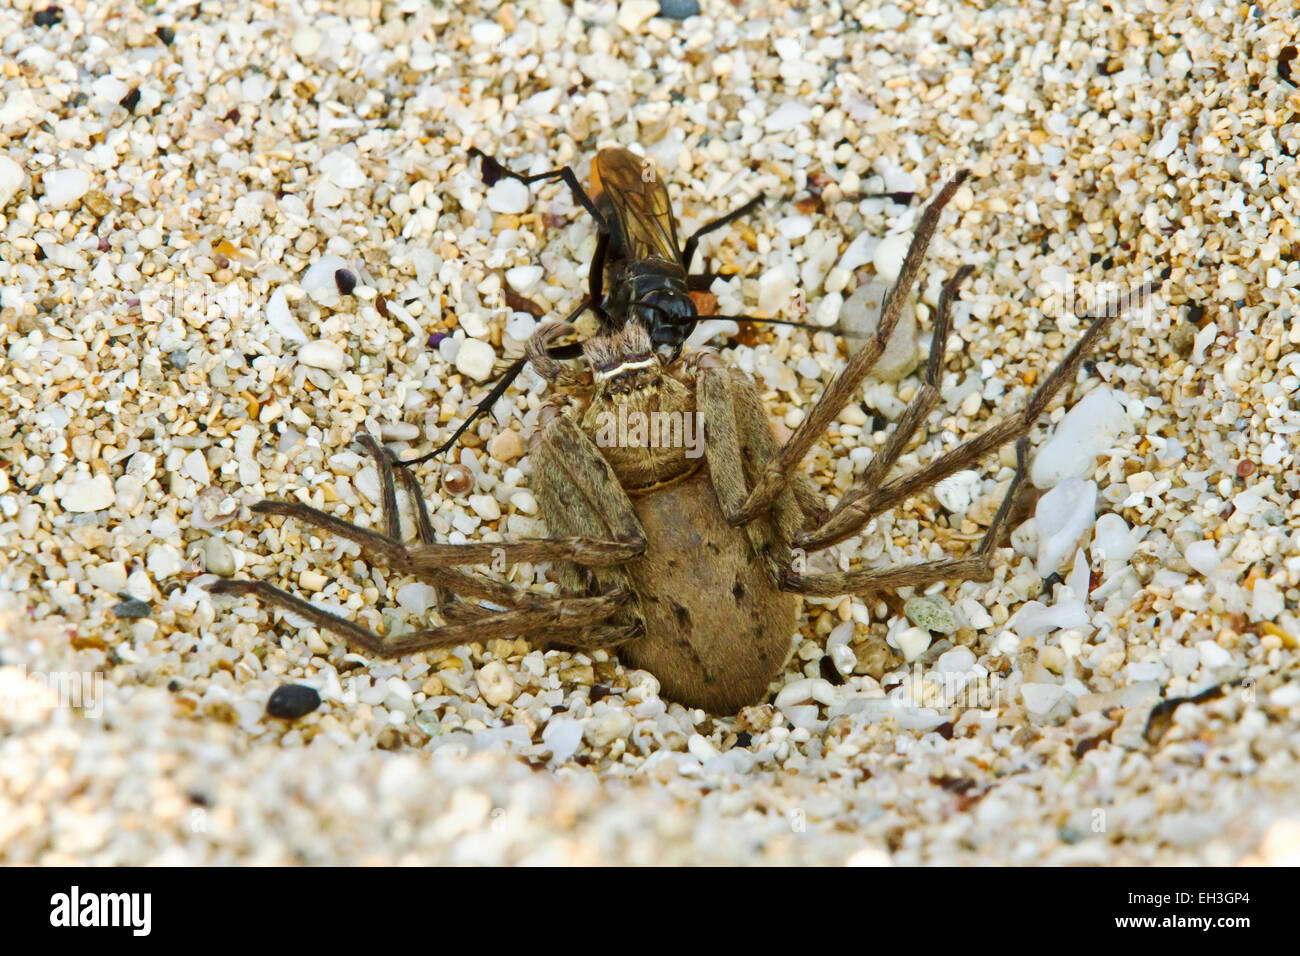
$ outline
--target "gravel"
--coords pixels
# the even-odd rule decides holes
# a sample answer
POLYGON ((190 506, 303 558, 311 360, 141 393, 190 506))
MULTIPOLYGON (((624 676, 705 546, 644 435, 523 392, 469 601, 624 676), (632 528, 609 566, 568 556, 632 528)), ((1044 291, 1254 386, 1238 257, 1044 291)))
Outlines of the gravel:
MULTIPOLYGON (((1036 8, 860 3, 844 15, 759 3, 426 4, 190 5, 64 4, 55 18, 21 3, 0 9, 0 628, 0 862, 50 864, 519 863, 1276 864, 1300 860, 1300 467, 1300 181, 1296 89, 1277 67, 1296 21, 1282 0, 1238 8, 1176 0, 1137 12, 1061 0, 1036 8), (974 170, 943 217, 919 284, 909 359, 926 351, 941 286, 961 264, 976 266, 956 302, 937 409, 898 465, 911 471, 1018 408, 1115 294, 1163 274, 1152 303, 1121 320, 1033 434, 1034 480, 985 582, 805 602, 789 663, 764 703, 723 718, 664 701, 654 676, 622 666, 611 652, 543 652, 516 638, 373 661, 291 614, 204 590, 219 574, 273 581, 369 628, 393 632, 429 626, 439 596, 414 579, 362 562, 353 544, 247 510, 264 497, 291 498, 373 528, 380 524, 376 473, 349 442, 363 427, 409 457, 446 438, 537 323, 506 301, 512 289, 559 318, 584 295, 596 231, 563 184, 482 183, 472 144, 531 174, 568 164, 584 182, 596 147, 618 143, 653 157, 670 184, 682 236, 762 191, 764 209, 701 241, 720 315, 766 315, 830 326, 861 290, 893 273, 923 204, 957 168, 974 170), (267 718, 277 693, 317 696, 293 721, 267 718), (150 606, 147 618, 115 613, 127 598, 150 606)), ((541 535, 528 450, 546 388, 528 371, 449 457, 416 467, 439 542, 541 535)), ((808 559, 812 571, 893 566, 971 553, 1014 475, 1008 447, 808 559)), ((779 434, 789 434, 850 353, 831 331, 743 324, 724 358, 754 377, 779 434)), ((921 382, 903 363, 897 381, 869 380, 804 463, 831 502, 870 461, 921 382)), ((545 565, 475 569, 523 587, 554 588, 545 565)))

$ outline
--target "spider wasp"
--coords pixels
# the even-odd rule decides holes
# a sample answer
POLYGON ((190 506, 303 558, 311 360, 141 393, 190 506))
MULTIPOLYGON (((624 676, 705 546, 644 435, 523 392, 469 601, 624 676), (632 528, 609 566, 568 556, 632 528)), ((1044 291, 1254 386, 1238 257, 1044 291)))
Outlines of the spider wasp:
MULTIPOLYGON (((688 337, 702 318, 739 320, 823 330, 821 326, 794 321, 743 316, 700 316, 691 291, 705 291, 718 275, 707 272, 692 275, 689 271, 701 238, 757 210, 765 200, 761 193, 727 214, 706 223, 680 244, 667 186, 650 160, 621 147, 602 148, 593 160, 590 193, 585 190, 570 166, 527 176, 512 171, 474 146, 468 154, 481 160, 482 179, 489 187, 506 176, 527 185, 548 181, 562 181, 597 224, 597 244, 589 271, 587 295, 563 321, 570 325, 590 309, 598 319, 597 337, 609 337, 634 321, 647 331, 656 354, 667 365, 678 358, 688 337)), ((449 451, 477 418, 488 411, 518 377, 528 360, 526 355, 509 364, 488 393, 444 444, 422 456, 400 462, 404 465, 414 465, 449 451)), ((581 342, 552 346, 548 355, 559 360, 581 357, 581 342)))

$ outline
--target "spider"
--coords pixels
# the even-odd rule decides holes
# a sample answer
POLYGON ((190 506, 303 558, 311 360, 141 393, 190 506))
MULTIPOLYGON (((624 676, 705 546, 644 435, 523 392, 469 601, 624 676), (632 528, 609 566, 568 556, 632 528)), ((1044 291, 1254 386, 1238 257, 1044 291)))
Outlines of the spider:
POLYGON ((537 644, 578 649, 613 648, 625 665, 654 673, 664 698, 724 716, 763 699, 791 652, 802 597, 860 594, 955 579, 990 580, 992 557, 1026 473, 1027 433, 1120 313, 1152 290, 1151 282, 1110 305, 1020 409, 912 474, 886 479, 926 416, 937 407, 952 301, 972 267, 961 267, 942 289, 924 381, 881 449, 829 512, 799 464, 855 392, 887 344, 944 208, 969 173, 964 172, 945 185, 923 214, 874 336, 852 357, 783 446, 778 444, 753 381, 710 351, 695 351, 667 362, 656 352, 647 329, 634 321, 612 334, 583 342, 583 369, 555 360, 550 350, 572 328, 557 322, 540 327, 528 342, 528 356, 543 378, 571 390, 544 405, 531 444, 532 486, 551 537, 500 543, 438 544, 416 478, 365 432, 356 439, 376 461, 381 480, 383 532, 364 528, 300 503, 265 499, 252 511, 299 520, 357 543, 368 556, 436 587, 441 625, 385 638, 263 581, 222 579, 211 586, 212 593, 250 596, 291 611, 376 656, 391 657, 505 636, 522 636, 537 644), (892 568, 808 574, 794 556, 834 545, 856 533, 867 521, 1015 439, 1016 476, 980 543, 968 556, 892 568), (463 568, 499 560, 553 563, 558 595, 508 585, 463 568), (636 415, 701 420, 702 449, 641 431, 609 441, 610 415, 628 422, 636 415), (399 478, 413 502, 419 543, 403 544, 396 489, 399 478))

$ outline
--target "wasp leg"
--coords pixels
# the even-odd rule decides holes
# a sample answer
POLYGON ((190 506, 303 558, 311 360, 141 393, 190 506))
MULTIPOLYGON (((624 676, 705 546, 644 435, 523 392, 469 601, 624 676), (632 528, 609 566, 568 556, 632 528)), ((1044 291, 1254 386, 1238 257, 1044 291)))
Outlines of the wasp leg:
MULTIPOLYGON (((490 391, 484 396, 461 424, 446 441, 429 452, 415 458, 396 461, 401 466, 413 466, 439 456, 453 448, 461 436, 478 418, 487 413, 509 388, 522 372, 529 359, 525 356, 517 359, 502 372, 490 391)), ((558 359, 576 358, 581 355, 581 344, 553 347, 548 354, 558 359)), ((572 324, 588 309, 592 307, 592 300, 586 297, 576 309, 563 319, 563 323, 572 324)))
POLYGON ((475 147, 470 147, 468 151, 470 155, 480 157, 482 164, 482 179, 489 187, 504 176, 528 185, 543 181, 563 181, 576 198, 593 218, 602 230, 608 231, 608 225, 605 218, 599 211, 593 201, 583 188, 572 169, 568 166, 534 175, 528 176, 513 172, 498 161, 475 147))
POLYGON ((692 260, 700 239, 707 234, 751 213, 762 205, 765 200, 765 196, 761 193, 733 211, 707 223, 698 229, 687 239, 682 252, 682 260, 684 268, 689 271, 692 260))

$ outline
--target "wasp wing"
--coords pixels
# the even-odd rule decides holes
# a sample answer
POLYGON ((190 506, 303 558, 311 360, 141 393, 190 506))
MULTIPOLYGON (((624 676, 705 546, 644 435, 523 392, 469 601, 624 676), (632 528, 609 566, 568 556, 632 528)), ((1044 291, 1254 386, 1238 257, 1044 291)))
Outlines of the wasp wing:
POLYGON ((622 244, 628 258, 634 260, 657 259, 681 265, 681 253, 675 229, 675 222, 667 189, 652 161, 623 149, 613 148, 600 151, 595 160, 594 178, 604 200, 608 202, 613 214, 613 231, 622 244))

